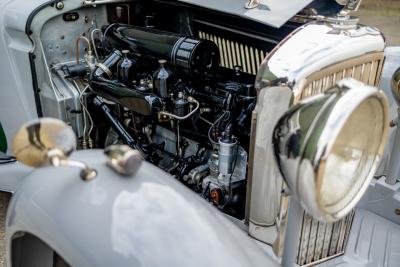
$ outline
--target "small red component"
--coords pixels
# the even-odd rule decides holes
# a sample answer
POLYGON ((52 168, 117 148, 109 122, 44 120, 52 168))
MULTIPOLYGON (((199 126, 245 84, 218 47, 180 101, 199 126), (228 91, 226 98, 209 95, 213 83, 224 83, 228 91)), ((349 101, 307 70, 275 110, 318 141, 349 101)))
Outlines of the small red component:
POLYGON ((219 205, 221 204, 222 196, 222 191, 218 188, 213 188, 215 189, 211 189, 210 194, 210 198, 213 203, 218 206, 219 205))

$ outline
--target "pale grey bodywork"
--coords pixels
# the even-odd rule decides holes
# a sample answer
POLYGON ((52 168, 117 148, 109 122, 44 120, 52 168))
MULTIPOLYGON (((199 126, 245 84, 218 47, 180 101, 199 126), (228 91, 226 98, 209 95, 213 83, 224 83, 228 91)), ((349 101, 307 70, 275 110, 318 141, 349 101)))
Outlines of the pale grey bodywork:
POLYGON ((27 19, 34 9, 45 1, 0 1, 0 19, 1 23, 0 34, 0 57, 3 65, 0 73, 1 87, 0 110, 0 120, 6 132, 7 139, 11 142, 13 136, 20 125, 26 121, 37 117, 37 111, 34 99, 34 93, 32 87, 32 77, 28 54, 33 48, 33 44, 25 33, 25 28, 27 19))
POLYGON ((79 179, 79 170, 73 167, 57 168, 50 167, 37 170, 26 177, 23 183, 12 199, 7 220, 7 244, 9 253, 12 236, 18 232, 28 232, 38 237, 61 255, 71 266, 229 266, 277 266, 277 262, 273 261, 259 246, 225 216, 166 173, 148 163, 143 163, 135 175, 128 177, 120 177, 105 165, 106 159, 101 149, 75 152, 72 159, 84 161, 99 172, 97 178, 89 183, 79 179))

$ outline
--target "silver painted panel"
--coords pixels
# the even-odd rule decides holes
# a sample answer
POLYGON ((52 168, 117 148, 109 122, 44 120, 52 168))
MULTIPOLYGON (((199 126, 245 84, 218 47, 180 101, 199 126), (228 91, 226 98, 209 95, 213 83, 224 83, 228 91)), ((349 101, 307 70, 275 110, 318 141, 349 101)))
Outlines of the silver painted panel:
POLYGON ((1 94, 0 101, 0 120, 4 128, 8 142, 10 143, 14 134, 23 122, 37 117, 35 102, 33 93, 31 71, 29 63, 28 53, 33 47, 31 42, 25 33, 25 27, 27 19, 30 13, 45 0, 34 0, 30 1, 18 0, 13 1, 5 0, 0 0, 0 61, 2 65, 0 73, 0 90, 1 94))
POLYGON ((399 266, 400 258, 400 244, 398 241, 400 238, 400 225, 394 223, 372 213, 362 209, 356 209, 352 229, 344 256, 330 260, 330 261, 321 264, 318 266, 333 266, 372 267, 379 266, 392 267, 399 266))
POLYGON ((400 183, 396 183, 395 185, 390 185, 385 182, 385 177, 380 177, 382 178, 372 180, 372 181, 367 191, 359 203, 357 207, 367 210, 376 214, 382 217, 400 225, 400 216, 396 214, 396 209, 400 209, 400 183))
POLYGON ((28 174, 33 171, 33 169, 18 162, 13 162, 15 163, 1 164, 0 165, 0 191, 4 191, 12 193, 14 193, 18 188, 28 174))
MULTIPOLYGON (((382 72, 382 76, 380 81, 379 88, 384 91, 389 100, 390 116, 391 121, 397 118, 397 106, 396 102, 393 97, 391 91, 390 83, 392 76, 394 72, 400 65, 400 47, 387 47, 385 50, 385 61, 382 72)), ((379 177, 387 174, 390 156, 391 151, 394 144, 395 136, 395 127, 389 129, 389 138, 385 150, 384 157, 382 160, 381 165, 377 172, 376 176, 379 177)), ((400 158, 396 160, 399 162, 400 158)), ((399 179, 400 178, 400 174, 398 174, 399 179)))
POLYGON ((249 1, 245 0, 206 0, 208 1, 200 0, 180 0, 178 1, 183 2, 224 12, 249 19, 278 28, 282 26, 286 22, 309 4, 313 0, 298 0, 294 1, 290 0, 260 0, 260 5, 253 9, 246 9, 245 4, 249 1))
POLYGON ((9 258, 11 237, 15 232, 26 231, 38 236, 58 252, 71 266, 230 266, 277 266, 276 262, 266 255, 264 251, 244 232, 212 206, 167 174, 154 166, 144 162, 134 177, 120 177, 105 165, 106 159, 101 150, 77 151, 71 159, 84 161, 98 170, 98 177, 92 181, 86 183, 79 178, 79 170, 71 167, 56 168, 50 167, 39 169, 29 175, 14 196, 11 203, 7 219, 7 249, 9 258))
POLYGON ((271 245, 277 236, 277 229, 275 223, 278 216, 280 203, 280 197, 283 180, 280 173, 273 154, 272 137, 274 128, 281 115, 286 111, 289 106, 291 98, 291 90, 287 87, 274 87, 266 88, 260 91, 257 105, 253 114, 257 114, 256 138, 254 150, 255 159, 253 165, 253 176, 251 194, 249 234, 271 245), (280 107, 276 107, 276 103, 280 103, 280 107))

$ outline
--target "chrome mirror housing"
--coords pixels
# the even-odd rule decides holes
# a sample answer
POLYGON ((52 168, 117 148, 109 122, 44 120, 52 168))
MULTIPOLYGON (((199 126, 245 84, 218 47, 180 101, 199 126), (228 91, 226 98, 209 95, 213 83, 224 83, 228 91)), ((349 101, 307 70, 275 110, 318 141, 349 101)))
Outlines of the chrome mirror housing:
POLYGON ((126 145, 112 145, 106 148, 105 148, 104 152, 108 159, 107 164, 111 169, 120 174, 126 176, 130 176, 134 174, 139 168, 143 160, 142 156, 138 150, 134 150, 126 145))
POLYGON ((333 222, 342 218, 353 209, 366 190, 377 168, 383 153, 389 124, 388 111, 388 104, 385 95, 373 87, 370 87, 352 79, 345 79, 324 93, 306 99, 291 108, 281 117, 274 130, 273 143, 276 159, 281 172, 292 194, 309 214, 320 221, 333 222))
POLYGON ((400 105, 400 66, 394 73, 391 80, 391 87, 392 93, 398 105, 400 105))
POLYGON ((68 160, 68 156, 76 149, 76 138, 72 129, 62 121, 52 118, 39 118, 41 119, 32 120, 21 126, 14 137, 12 147, 13 153, 17 160, 26 165, 34 167, 39 167, 48 165, 59 166, 74 166, 82 169, 81 174, 81 178, 85 180, 90 180, 96 176, 96 171, 92 169, 82 162, 79 162, 68 160))
POLYGON ((30 121, 20 127, 14 138, 12 146, 13 152, 17 160, 28 166, 37 167, 50 164, 50 160, 48 152, 55 149, 59 151, 57 152, 64 157, 68 157, 76 148, 76 138, 71 128, 69 127, 63 122, 59 120, 51 118, 45 118, 37 120, 30 121))

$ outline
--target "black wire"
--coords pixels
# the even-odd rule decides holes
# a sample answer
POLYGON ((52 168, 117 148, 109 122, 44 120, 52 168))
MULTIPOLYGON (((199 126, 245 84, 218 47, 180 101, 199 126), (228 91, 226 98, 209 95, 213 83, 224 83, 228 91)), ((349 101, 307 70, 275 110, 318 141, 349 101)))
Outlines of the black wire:
POLYGON ((208 135, 209 141, 212 143, 210 144, 215 144, 215 145, 219 143, 215 141, 214 141, 211 136, 211 132, 214 127, 218 125, 219 128, 219 124, 221 120, 225 122, 227 119, 230 120, 230 112, 228 111, 224 111, 224 113, 219 117, 217 119, 211 126, 208 131, 208 135), (228 114, 229 117, 226 119, 223 118, 228 114))
POLYGON ((210 187, 211 181, 209 181, 204 191, 203 190, 203 195, 202 193, 203 198, 207 199, 207 198, 206 194, 208 190, 210 187))
POLYGON ((5 160, 0 160, 0 165, 12 163, 18 161, 15 159, 9 159, 5 160))

